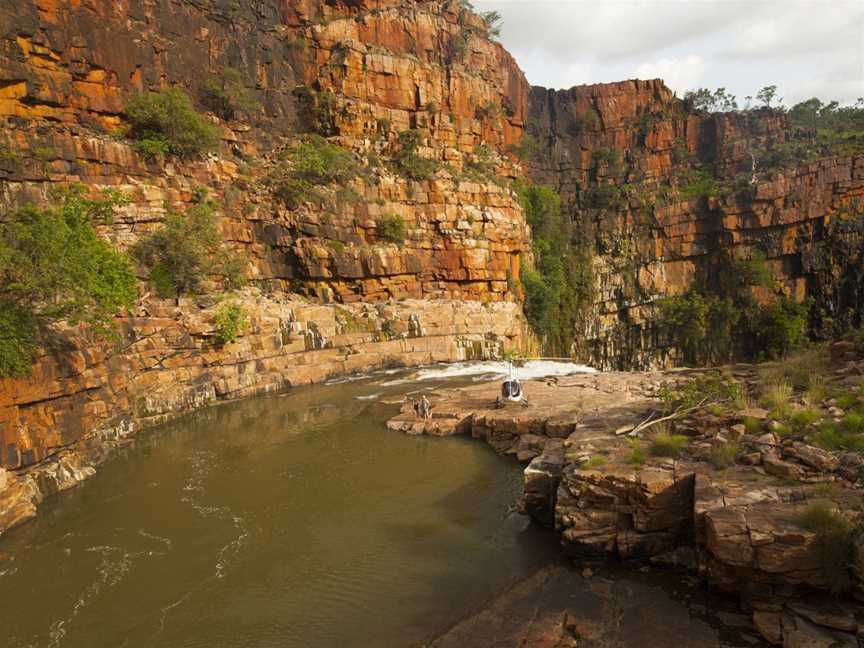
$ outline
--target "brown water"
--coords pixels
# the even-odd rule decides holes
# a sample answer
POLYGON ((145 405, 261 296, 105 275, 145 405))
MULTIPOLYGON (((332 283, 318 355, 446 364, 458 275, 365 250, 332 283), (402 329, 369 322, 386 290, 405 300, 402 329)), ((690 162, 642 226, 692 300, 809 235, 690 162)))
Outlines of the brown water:
POLYGON ((46 502, 37 521, 11 531, 0 543, 0 635, 9 647, 328 647, 414 646, 456 621, 504 587, 551 559, 557 550, 553 538, 507 511, 521 489, 521 471, 517 463, 497 456, 482 443, 466 439, 411 437, 385 429, 384 422, 398 408, 358 398, 380 391, 390 398, 407 388, 365 381, 298 390, 288 395, 232 403, 197 413, 143 436, 79 488, 46 502))
MULTIPOLYGON (((393 403, 418 385, 385 377, 298 390, 289 394, 228 404, 196 413, 146 434, 103 466, 96 476, 78 488, 46 502, 38 518, 0 538, 0 646, 12 648, 267 647, 407 648, 425 643, 496 600, 505 618, 536 613, 534 599, 556 603, 546 592, 511 610, 505 605, 515 594, 498 595, 544 566, 558 563, 559 549, 553 535, 508 512, 521 491, 521 467, 514 461, 502 458, 478 440, 413 437, 387 430, 384 422, 399 409, 393 403)), ((720 610, 730 602, 711 599, 694 607, 701 594, 675 577, 643 576, 617 570, 608 577, 616 588, 609 602, 597 604, 597 590, 612 587, 604 580, 567 584, 563 597, 594 622, 621 626, 618 608, 645 609, 647 616, 629 615, 633 640, 609 645, 642 646, 640 628, 659 638, 656 627, 682 628, 689 635, 711 638, 699 647, 752 645, 736 635, 727 640, 720 610)), ((441 645, 484 646, 493 638, 481 616, 467 625, 476 640, 468 643, 449 633, 441 645)))

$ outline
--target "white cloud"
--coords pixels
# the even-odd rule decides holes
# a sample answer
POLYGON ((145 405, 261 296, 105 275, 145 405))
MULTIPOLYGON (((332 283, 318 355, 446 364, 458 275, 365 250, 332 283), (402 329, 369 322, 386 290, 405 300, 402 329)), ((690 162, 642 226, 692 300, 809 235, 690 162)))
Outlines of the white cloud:
POLYGON ((705 71, 705 61, 699 56, 692 54, 680 59, 662 58, 654 62, 643 63, 636 68, 636 77, 644 79, 663 78, 668 86, 682 95, 685 91, 702 85, 705 71))
POLYGON ((789 103, 817 94, 826 100, 853 101, 864 94, 864 2, 857 0, 473 0, 478 10, 498 10, 503 16, 502 42, 514 55, 533 84, 559 88, 585 83, 609 82, 635 77, 662 77, 679 92, 698 86, 723 87, 742 98, 769 84, 776 84, 789 103))

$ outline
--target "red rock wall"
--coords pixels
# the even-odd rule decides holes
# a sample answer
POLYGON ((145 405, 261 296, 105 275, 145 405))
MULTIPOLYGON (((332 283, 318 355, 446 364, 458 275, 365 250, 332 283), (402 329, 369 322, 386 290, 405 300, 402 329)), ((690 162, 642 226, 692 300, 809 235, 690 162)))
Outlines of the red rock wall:
POLYGON ((212 401, 317 381, 338 374, 391 365, 485 357, 523 343, 523 319, 509 277, 518 276, 520 255, 531 250, 524 216, 506 182, 519 170, 499 151, 519 138, 527 110, 527 83, 509 54, 487 38, 482 21, 447 2, 313 2, 198 0, 78 1, 0 0, 0 218, 24 202, 46 203, 53 185, 81 182, 94 189, 119 188, 132 199, 103 233, 123 248, 157 227, 168 210, 186 209, 201 186, 218 203, 219 226, 229 244, 248 253, 252 292, 263 288, 269 298, 243 297, 253 315, 253 327, 236 343, 220 349, 212 341, 212 297, 183 301, 179 308, 144 293, 131 316, 119 319, 125 342, 116 349, 65 331, 71 348, 61 356, 42 355, 29 378, 0 380, 0 466, 16 469, 32 465, 68 447, 119 434, 212 401), (302 97, 327 92, 335 98, 331 140, 353 151, 361 163, 373 153, 386 157, 402 129, 417 128, 425 135, 421 154, 439 161, 443 168, 432 181, 405 180, 384 162, 350 185, 357 196, 341 202, 331 190, 323 206, 307 204, 291 210, 275 199, 265 180, 282 146, 302 125, 302 97), (232 123, 207 116, 222 129, 219 151, 194 161, 145 161, 122 135, 122 106, 137 92, 178 85, 198 101, 202 83, 228 65, 238 70, 258 103, 232 123), (399 215, 406 223, 406 240, 397 246, 376 236, 377 217, 399 215), (495 170, 481 178, 460 173, 480 145, 489 148, 495 170), (443 57, 440 50, 460 33, 468 45, 460 55, 443 57))
POLYGON ((736 178, 748 185, 752 163, 749 151, 781 145, 790 133, 783 114, 765 111, 731 114, 690 113, 659 80, 581 86, 565 91, 531 90, 531 133, 538 139, 542 155, 530 165, 533 178, 558 190, 577 229, 577 242, 594 258, 597 298, 587 318, 587 329, 575 332, 577 343, 586 360, 603 368, 648 368, 676 361, 667 332, 657 325, 657 298, 684 293, 715 252, 761 249, 785 293, 801 301, 806 297, 827 300, 826 309, 838 308, 829 295, 842 261, 834 259, 834 267, 823 272, 814 258, 824 256, 823 239, 838 213, 864 196, 864 157, 825 155, 812 163, 757 173, 758 180, 746 197, 731 190, 715 199, 686 199, 672 189, 677 175, 697 165, 713 169, 718 186, 730 186, 736 178), (598 207, 591 197, 598 187, 609 185, 624 191, 613 204, 598 207), (614 150, 617 164, 604 160, 614 150), (598 163, 598 150, 604 159, 598 163))

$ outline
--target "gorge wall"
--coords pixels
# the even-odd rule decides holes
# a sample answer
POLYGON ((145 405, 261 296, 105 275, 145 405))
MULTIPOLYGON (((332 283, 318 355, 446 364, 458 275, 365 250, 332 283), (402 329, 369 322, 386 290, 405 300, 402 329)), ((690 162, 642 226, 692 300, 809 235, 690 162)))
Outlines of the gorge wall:
POLYGON ((377 368, 492 357, 523 344, 527 334, 514 282, 522 255, 530 252, 530 234, 515 196, 506 185, 519 169, 499 151, 519 139, 527 110, 528 84, 510 56, 488 38, 484 22, 450 2, 236 2, 174 0, 115 2, 92 0, 68 3, 0 1, 0 213, 4 217, 25 203, 49 204, 53 186, 83 183, 89 190, 118 189, 131 201, 100 231, 123 250, 159 227, 167 213, 179 213, 206 198, 213 201, 224 240, 246 257, 249 287, 226 297, 212 281, 203 295, 173 300, 159 299, 143 280, 135 310, 117 318, 118 340, 94 339, 81 330, 58 326, 56 348, 41 353, 29 376, 0 379, 0 466, 7 495, 0 497, 1 529, 32 514, 36 500, 88 476, 108 446, 143 427, 217 400, 266 392, 377 368), (197 102, 208 79, 222 75, 228 67, 238 71, 250 99, 232 120, 207 115, 220 131, 219 150, 195 160, 147 159, 123 134, 125 104, 137 93, 178 85, 197 102), (327 188, 321 202, 288 205, 277 197, 268 177, 283 160, 284 144, 310 126, 350 152, 364 169, 347 187, 327 188), (420 133, 419 154, 438 163, 428 180, 405 177, 383 162, 406 128, 420 133), (220 346, 213 337, 216 304, 225 297, 245 307, 252 321, 238 341, 220 346), (385 214, 405 222, 405 240, 396 243, 378 235, 377 220, 385 214))
POLYGON ((810 326, 817 335, 830 336, 838 324, 860 325, 861 279, 847 276, 861 255, 861 199, 864 194, 864 155, 820 146, 815 133, 795 131, 781 112, 764 109, 733 113, 710 113, 691 110, 659 80, 636 80, 553 91, 535 87, 530 91, 529 130, 541 149, 529 166, 532 178, 557 190, 577 228, 573 243, 594 259, 595 299, 575 337, 584 359, 601 368, 650 368, 677 360, 669 332, 658 321, 657 298, 684 293, 720 253, 749 255, 754 249, 762 252, 783 293, 800 302, 808 297, 816 301, 810 326), (800 153, 781 162, 769 161, 794 141, 800 153), (692 185, 704 190, 708 184, 711 195, 693 195, 692 185))

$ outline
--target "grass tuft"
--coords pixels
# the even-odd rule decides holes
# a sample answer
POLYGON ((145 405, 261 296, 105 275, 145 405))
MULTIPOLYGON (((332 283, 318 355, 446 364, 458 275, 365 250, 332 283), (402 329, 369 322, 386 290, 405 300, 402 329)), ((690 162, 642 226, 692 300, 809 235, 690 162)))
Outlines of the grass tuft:
POLYGON ((640 466, 644 464, 647 459, 647 454, 645 450, 637 439, 629 439, 628 443, 630 451, 625 458, 625 462, 634 466, 640 466))
POLYGON ((814 502, 796 518, 796 523, 801 527, 816 534, 823 570, 827 583, 833 593, 837 595, 847 592, 851 589, 853 581, 849 568, 853 558, 856 527, 847 517, 825 502, 814 502))
POLYGON ((719 470, 724 470, 735 463, 739 452, 739 444, 732 442, 726 442, 712 447, 710 455, 710 462, 719 470))
POLYGON ((602 466, 606 463, 606 457, 602 455, 597 454, 592 456, 580 465, 580 470, 586 471, 593 470, 602 466))
POLYGON ((687 445, 689 441, 688 437, 681 435, 672 435, 665 433, 661 433, 652 439, 651 454, 655 456, 659 456, 677 458, 687 445))

